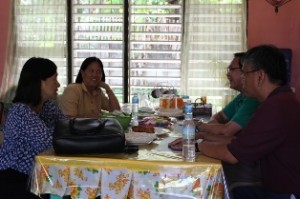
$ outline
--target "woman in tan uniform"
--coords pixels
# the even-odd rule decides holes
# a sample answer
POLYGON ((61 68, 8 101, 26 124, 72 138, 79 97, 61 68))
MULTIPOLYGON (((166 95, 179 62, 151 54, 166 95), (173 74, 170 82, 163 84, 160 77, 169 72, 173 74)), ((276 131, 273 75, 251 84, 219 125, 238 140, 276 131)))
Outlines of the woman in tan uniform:
POLYGON ((59 100, 60 106, 65 115, 72 117, 97 117, 101 116, 101 109, 106 110, 111 112, 115 110, 120 110, 120 106, 118 100, 109 85, 105 83, 105 74, 103 69, 103 65, 100 59, 96 57, 87 57, 83 62, 78 73, 75 83, 69 84, 65 89, 62 95, 59 100), (105 89, 106 96, 103 91, 105 89))

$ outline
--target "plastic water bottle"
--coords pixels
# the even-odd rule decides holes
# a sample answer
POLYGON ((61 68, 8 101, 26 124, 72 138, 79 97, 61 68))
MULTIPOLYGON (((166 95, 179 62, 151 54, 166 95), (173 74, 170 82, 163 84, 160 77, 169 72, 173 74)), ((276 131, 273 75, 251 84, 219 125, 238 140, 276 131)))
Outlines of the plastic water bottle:
POLYGON ((139 103, 139 99, 138 94, 135 93, 132 98, 132 126, 137 126, 138 124, 138 115, 139 103))
POLYGON ((192 115, 193 110, 193 106, 190 100, 187 100, 186 104, 185 105, 185 118, 183 122, 183 130, 182 135, 183 139, 182 144, 182 153, 183 159, 184 161, 193 162, 195 161, 195 125, 193 119, 193 113, 192 115))

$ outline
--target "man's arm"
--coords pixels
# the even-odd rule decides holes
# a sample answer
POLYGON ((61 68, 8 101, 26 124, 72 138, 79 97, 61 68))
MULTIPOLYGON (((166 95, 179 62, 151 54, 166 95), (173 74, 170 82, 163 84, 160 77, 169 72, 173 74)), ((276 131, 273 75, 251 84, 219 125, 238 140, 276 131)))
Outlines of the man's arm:
POLYGON ((240 125, 233 121, 228 121, 228 120, 224 113, 221 111, 222 112, 218 112, 208 123, 199 122, 195 122, 196 127, 198 131, 206 132, 216 134, 220 134, 229 136, 233 136, 236 133, 242 129, 242 128, 240 125))
POLYGON ((227 144, 217 142, 213 142, 205 141, 199 144, 198 145, 199 150, 205 155, 210 157, 225 161, 226 162, 233 164, 237 163, 238 161, 231 153, 228 149, 227 146, 227 144))
POLYGON ((219 123, 224 124, 228 122, 229 121, 225 114, 224 115, 223 111, 220 111, 218 112, 212 116, 208 122, 206 122, 211 124, 214 123, 219 123))
POLYGON ((201 139, 203 139, 207 141, 216 142, 227 144, 231 142, 231 140, 237 138, 234 136, 220 135, 204 132, 200 132, 196 134, 195 138, 196 140, 201 139))

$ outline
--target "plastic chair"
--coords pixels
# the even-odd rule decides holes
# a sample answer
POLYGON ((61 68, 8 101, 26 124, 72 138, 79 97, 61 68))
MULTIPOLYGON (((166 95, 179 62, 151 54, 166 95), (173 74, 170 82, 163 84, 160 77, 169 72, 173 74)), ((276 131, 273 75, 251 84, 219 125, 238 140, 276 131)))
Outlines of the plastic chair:
POLYGON ((282 48, 280 49, 281 51, 284 55, 286 61, 287 73, 287 82, 290 83, 291 77, 291 65, 293 54, 292 55, 292 50, 287 48, 282 48))

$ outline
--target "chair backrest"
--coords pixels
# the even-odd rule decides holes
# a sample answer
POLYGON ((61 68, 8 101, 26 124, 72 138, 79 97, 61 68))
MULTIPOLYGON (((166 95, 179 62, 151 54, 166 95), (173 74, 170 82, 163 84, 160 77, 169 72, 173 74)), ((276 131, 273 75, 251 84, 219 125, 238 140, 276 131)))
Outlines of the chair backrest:
POLYGON ((4 109, 4 103, 2 102, 0 102, 0 129, 2 129, 3 122, 2 119, 3 121, 4 109))
POLYGON ((3 102, 0 102, 0 121, 2 121, 2 119, 4 112, 5 106, 3 102))
POLYGON ((284 54, 286 62, 287 72, 287 82, 290 83, 291 77, 291 70, 292 54, 292 50, 287 48, 282 48, 280 49, 283 54, 284 54))
POLYGON ((0 101, 0 130, 1 130, 5 121, 6 117, 8 113, 8 111, 12 103, 10 102, 4 102, 0 101))

